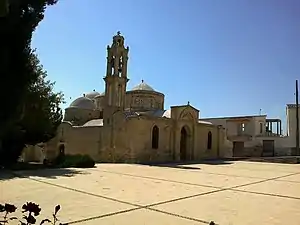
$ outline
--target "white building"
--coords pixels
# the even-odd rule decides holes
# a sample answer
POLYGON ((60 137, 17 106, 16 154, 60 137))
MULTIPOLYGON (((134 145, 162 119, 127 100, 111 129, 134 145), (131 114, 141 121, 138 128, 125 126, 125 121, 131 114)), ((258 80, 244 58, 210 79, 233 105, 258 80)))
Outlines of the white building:
POLYGON ((267 118, 267 115, 257 115, 234 117, 210 118, 200 119, 204 121, 210 122, 216 125, 222 125, 226 130, 227 139, 232 143, 232 155, 237 157, 240 156, 273 156, 291 155, 295 154, 296 144, 296 110, 297 108, 295 104, 288 104, 286 108, 287 126, 287 134, 283 135, 281 119, 273 119, 267 118))

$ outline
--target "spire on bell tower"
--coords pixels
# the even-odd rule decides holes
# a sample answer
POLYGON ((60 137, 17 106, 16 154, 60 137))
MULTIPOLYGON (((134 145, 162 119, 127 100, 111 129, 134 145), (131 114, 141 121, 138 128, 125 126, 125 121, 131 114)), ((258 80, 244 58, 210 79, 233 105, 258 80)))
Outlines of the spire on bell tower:
POLYGON ((128 57, 129 47, 124 48, 124 37, 122 36, 120 31, 119 30, 115 36, 113 36, 113 42, 111 46, 107 45, 107 71, 106 76, 112 76, 127 77, 127 67, 128 57))

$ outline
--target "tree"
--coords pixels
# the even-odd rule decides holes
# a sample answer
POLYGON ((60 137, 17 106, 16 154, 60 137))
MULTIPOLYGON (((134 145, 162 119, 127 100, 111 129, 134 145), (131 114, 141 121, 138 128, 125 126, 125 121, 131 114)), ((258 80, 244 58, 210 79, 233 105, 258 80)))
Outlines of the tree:
POLYGON ((60 105, 63 101, 63 95, 61 92, 55 93, 53 89, 55 83, 47 80, 47 75, 39 61, 36 54, 33 52, 30 56, 30 61, 32 68, 35 68, 33 72, 37 78, 36 81, 28 86, 23 97, 23 104, 21 119, 11 127, 11 129, 7 130, 6 134, 3 139, 3 151, 0 158, 4 158, 6 162, 14 162, 20 155, 26 144, 34 145, 41 142, 45 142, 55 136, 57 128, 61 122, 63 117, 60 105))
POLYGON ((29 84, 34 82, 37 78, 33 72, 34 69, 29 62, 31 53, 31 41, 32 35, 41 20, 43 19, 46 6, 55 4, 58 0, 5 0, 5 5, 9 5, 9 9, 6 13, 6 16, 0 18, 0 35, 1 39, 0 46, 0 72, 1 76, 0 89, 0 96, 6 96, 1 99, 3 105, 6 107, 0 111, 0 137, 10 124, 19 119, 22 107, 23 95, 29 84), (9 97, 7 96, 9 92, 9 97))
POLYGON ((9 5, 8 0, 1 0, 0 3, 0 17, 3 17, 7 15, 8 13, 8 9, 9 5))
MULTIPOLYGON (((37 71, 36 64, 33 58, 34 53, 31 48, 31 41, 32 35, 39 23, 44 17, 44 13, 47 6, 55 4, 58 0, 5 0, 5 5, 0 5, 2 8, 8 5, 8 9, 4 11, 3 15, 0 19, 0 73, 1 77, 0 84, 1 107, 0 114, 0 149, 1 153, 10 151, 10 157, 14 151, 16 156, 20 148, 26 143, 26 139, 33 143, 29 134, 31 128, 37 130, 36 125, 29 128, 28 123, 25 118, 29 119, 27 113, 28 103, 29 99, 34 100, 34 94, 29 94, 34 85, 40 84, 41 75, 37 71)), ((45 134, 36 136, 44 140, 45 134)), ((0 160, 5 160, 1 155, 0 160)))

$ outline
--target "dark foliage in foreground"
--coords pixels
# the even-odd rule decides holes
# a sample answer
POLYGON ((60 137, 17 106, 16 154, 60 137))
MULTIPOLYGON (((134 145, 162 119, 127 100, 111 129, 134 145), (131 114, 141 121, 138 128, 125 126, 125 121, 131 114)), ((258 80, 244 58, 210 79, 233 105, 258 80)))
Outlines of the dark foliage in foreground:
MULTIPOLYGON (((20 225, 24 225, 37 224, 37 217, 40 215, 41 209, 39 205, 35 203, 31 202, 28 202, 22 206, 22 211, 23 215, 22 218, 16 218, 18 217, 11 215, 16 212, 17 208, 16 206, 11 204, 5 203, 4 205, 0 204, 0 211, 3 215, 1 219, 0 220, 0 225, 4 225, 16 220, 18 221, 20 225)), ((58 223, 57 213, 58 213, 60 209, 60 205, 57 205, 54 210, 53 215, 53 219, 51 220, 47 218, 46 219, 42 219, 39 224, 41 225, 45 223, 49 223, 54 225, 58 223)), ((59 223, 59 225, 62 225, 62 223, 59 223)))

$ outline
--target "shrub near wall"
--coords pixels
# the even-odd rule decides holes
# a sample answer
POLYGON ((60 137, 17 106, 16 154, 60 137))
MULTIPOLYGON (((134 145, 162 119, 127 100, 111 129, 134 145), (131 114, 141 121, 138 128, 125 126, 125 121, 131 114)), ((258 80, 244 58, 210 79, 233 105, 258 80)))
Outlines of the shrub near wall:
POLYGON ((75 155, 67 155, 61 156, 63 155, 58 156, 54 162, 55 166, 61 168, 67 168, 71 167, 78 168, 91 168, 95 166, 95 161, 88 155, 82 155, 79 154, 75 155))

